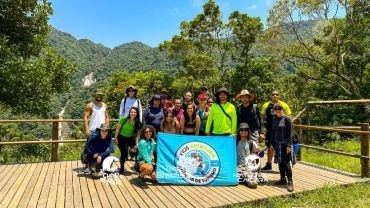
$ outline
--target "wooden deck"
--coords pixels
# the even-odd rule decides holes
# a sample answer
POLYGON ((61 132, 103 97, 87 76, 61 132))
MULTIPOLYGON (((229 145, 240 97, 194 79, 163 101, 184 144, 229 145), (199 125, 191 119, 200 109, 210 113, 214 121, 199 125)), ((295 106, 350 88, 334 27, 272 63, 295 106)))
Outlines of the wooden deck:
MULTIPOLYGON (((259 184, 255 190, 243 185, 223 187, 201 186, 182 186, 153 184, 148 181, 146 185, 138 182, 137 174, 133 173, 110 180, 94 180, 82 172, 83 166, 79 161, 67 161, 63 162, 4 165, 0 165, 0 207, 79 207, 185 207, 215 207, 271 197, 292 194, 287 191, 285 187, 272 185, 279 177, 277 169, 265 176, 269 182, 259 184)), ((319 167, 305 163, 300 162, 293 167, 295 193, 316 189, 328 184, 346 184, 370 180, 367 178, 362 178, 349 173, 319 167)), ((128 162, 126 169, 130 169, 132 163, 128 162)))

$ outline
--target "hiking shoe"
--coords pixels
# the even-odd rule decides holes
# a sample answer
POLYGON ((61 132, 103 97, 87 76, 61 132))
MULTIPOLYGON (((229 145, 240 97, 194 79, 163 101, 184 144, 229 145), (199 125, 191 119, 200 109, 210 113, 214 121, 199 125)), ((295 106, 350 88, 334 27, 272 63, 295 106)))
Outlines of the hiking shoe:
POLYGON ((287 189, 289 192, 293 192, 294 190, 293 182, 292 181, 288 181, 287 185, 287 189))
POLYGON ((272 164, 268 162, 267 162, 265 166, 260 170, 263 171, 271 171, 272 169, 272 164))
POLYGON ((144 176, 139 175, 137 179, 138 183, 144 185, 142 184, 146 184, 146 182, 144 176))
POLYGON ((287 185, 287 181, 285 179, 281 179, 275 182, 273 183, 276 185, 287 185))
POLYGON ((257 188, 258 182, 256 180, 252 180, 248 182, 247 185, 249 188, 257 188))
POLYGON ((119 170, 119 174, 123 175, 125 173, 125 169, 124 168, 120 168, 119 170))

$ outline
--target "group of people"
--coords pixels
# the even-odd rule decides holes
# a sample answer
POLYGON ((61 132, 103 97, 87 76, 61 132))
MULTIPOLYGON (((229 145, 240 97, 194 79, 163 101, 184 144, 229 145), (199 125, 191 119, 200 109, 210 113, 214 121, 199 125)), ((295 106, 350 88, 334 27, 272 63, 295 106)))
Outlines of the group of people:
MULTIPOLYGON (((267 165, 260 170, 267 171, 272 169, 272 158, 278 165, 281 179, 275 183, 281 185, 287 185, 288 191, 294 191, 291 164, 293 125, 290 117, 291 111, 288 104, 280 100, 280 93, 275 90, 270 93, 270 101, 263 104, 261 110, 253 102, 256 97, 244 89, 234 98, 241 103, 237 105, 230 103, 231 95, 226 88, 222 88, 214 95, 215 103, 209 93, 207 87, 202 87, 202 91, 195 100, 191 91, 185 93, 184 99, 177 97, 170 101, 168 92, 164 89, 158 94, 153 95, 147 108, 143 111, 141 102, 138 98, 138 90, 131 84, 126 90, 126 96, 122 99, 119 112, 119 121, 114 134, 114 141, 110 139, 111 143, 107 142, 105 151, 100 149, 99 155, 90 148, 95 139, 104 140, 104 131, 109 123, 109 118, 106 105, 102 100, 104 93, 100 90, 96 90, 94 94, 94 100, 85 106, 84 119, 86 136, 89 138, 86 147, 91 162, 90 166, 96 168, 107 155, 113 151, 112 144, 116 144, 120 150, 120 174, 125 172, 124 164, 130 153, 132 158, 137 160, 139 164, 139 178, 143 179, 145 175, 149 175, 155 181, 156 141, 156 132, 161 132, 177 134, 206 136, 211 135, 234 135, 237 139, 237 167, 245 165, 245 158, 252 154, 259 153, 263 150, 260 144, 264 139, 268 150, 267 165)), ((98 142, 99 146, 105 142, 98 142)))

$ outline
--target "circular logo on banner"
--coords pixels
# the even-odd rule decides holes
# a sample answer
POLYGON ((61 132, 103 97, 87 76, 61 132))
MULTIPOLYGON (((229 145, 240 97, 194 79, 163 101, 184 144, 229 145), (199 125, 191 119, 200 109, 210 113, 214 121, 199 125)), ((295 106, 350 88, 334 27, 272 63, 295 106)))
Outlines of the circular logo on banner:
POLYGON ((220 165, 219 158, 216 152, 212 147, 205 143, 201 142, 188 142, 183 145, 177 150, 176 155, 176 168, 180 176, 186 181, 191 184, 196 185, 206 185, 212 182, 216 178, 218 174, 220 169, 220 165))

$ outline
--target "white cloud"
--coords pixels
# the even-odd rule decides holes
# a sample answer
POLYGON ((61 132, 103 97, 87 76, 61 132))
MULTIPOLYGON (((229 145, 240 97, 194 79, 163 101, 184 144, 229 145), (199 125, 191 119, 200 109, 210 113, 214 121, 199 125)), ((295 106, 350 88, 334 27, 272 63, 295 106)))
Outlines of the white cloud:
POLYGON ((264 0, 264 1, 267 6, 271 6, 273 2, 272 1, 274 0, 264 0))
POLYGON ((192 6, 196 8, 201 7, 202 7, 205 2, 205 0, 188 0, 192 6))
POLYGON ((254 4, 252 5, 248 7, 247 6, 247 10, 256 10, 257 8, 258 7, 254 4))

